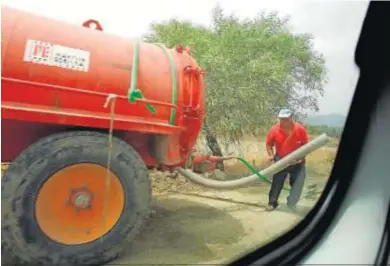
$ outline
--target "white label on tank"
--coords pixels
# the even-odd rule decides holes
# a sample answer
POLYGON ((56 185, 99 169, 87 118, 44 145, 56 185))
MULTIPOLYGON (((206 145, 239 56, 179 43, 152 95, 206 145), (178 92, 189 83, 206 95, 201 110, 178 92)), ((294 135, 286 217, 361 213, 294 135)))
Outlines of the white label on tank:
POLYGON ((24 62, 29 62, 46 65, 59 67, 69 69, 80 71, 88 72, 89 68, 90 60, 90 52, 82 50, 49 43, 40 41, 32 40, 27 40, 26 47, 24 57, 24 62))

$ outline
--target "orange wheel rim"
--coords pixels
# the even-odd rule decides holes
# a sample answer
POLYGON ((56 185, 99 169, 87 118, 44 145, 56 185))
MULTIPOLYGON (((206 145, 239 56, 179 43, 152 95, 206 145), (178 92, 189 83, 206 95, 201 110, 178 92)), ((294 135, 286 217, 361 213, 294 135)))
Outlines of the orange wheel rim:
POLYGON ((91 242, 101 237, 112 229, 119 219, 123 211, 125 203, 124 190, 118 178, 110 171, 109 179, 110 179, 109 191, 106 195, 106 168, 96 164, 83 163, 73 165, 60 170, 50 177, 43 185, 39 191, 35 205, 35 214, 37 222, 42 231, 51 239, 62 244, 75 245, 91 242), (107 200, 107 206, 104 219, 103 217, 104 200, 107 200))

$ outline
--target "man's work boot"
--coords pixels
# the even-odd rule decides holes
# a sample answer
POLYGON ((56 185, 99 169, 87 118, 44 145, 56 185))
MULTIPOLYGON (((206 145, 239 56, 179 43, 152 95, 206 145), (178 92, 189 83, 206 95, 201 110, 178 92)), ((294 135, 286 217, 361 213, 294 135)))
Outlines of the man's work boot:
POLYGON ((292 212, 296 213, 297 211, 296 206, 294 205, 288 205, 287 203, 287 209, 291 211, 292 212))
POLYGON ((269 205, 264 209, 269 212, 275 210, 276 208, 277 207, 273 205, 269 205))

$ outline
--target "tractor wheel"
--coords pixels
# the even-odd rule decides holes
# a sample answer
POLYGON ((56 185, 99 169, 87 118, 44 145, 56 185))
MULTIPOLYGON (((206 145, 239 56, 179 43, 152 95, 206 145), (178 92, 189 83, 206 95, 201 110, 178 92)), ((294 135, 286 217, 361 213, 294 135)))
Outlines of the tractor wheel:
POLYGON ((151 196, 151 188, 147 169, 141 158, 130 146, 120 139, 113 137, 111 166, 108 179, 106 176, 108 152, 108 134, 86 131, 77 131, 55 134, 44 138, 33 144, 18 156, 4 174, 2 182, 2 246, 3 260, 13 265, 94 265, 108 262, 118 257, 129 245, 140 229, 143 219, 148 215, 151 196))

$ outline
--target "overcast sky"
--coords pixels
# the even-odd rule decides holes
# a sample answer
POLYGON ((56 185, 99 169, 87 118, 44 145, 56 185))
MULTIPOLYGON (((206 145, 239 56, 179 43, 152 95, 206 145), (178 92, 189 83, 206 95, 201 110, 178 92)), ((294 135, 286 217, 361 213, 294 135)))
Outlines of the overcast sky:
POLYGON ((358 72, 353 59, 354 50, 369 1, 301 1, 287 0, 283 1, 271 0, 203 0, 194 1, 188 0, 113 0, 109 1, 103 0, 68 0, 64 1, 52 0, 2 0, 2 4, 77 24, 81 24, 85 20, 92 18, 99 20, 106 32, 132 37, 138 37, 148 31, 150 22, 166 20, 173 17, 190 20, 202 24, 209 25, 211 16, 211 10, 218 1, 226 12, 234 12, 241 17, 250 17, 262 10, 277 11, 284 15, 289 15, 295 31, 300 32, 311 32, 315 37, 315 48, 324 54, 329 72, 329 82, 325 89, 325 95, 319 100, 320 106, 320 113, 338 113, 347 114, 357 80, 358 72))

